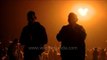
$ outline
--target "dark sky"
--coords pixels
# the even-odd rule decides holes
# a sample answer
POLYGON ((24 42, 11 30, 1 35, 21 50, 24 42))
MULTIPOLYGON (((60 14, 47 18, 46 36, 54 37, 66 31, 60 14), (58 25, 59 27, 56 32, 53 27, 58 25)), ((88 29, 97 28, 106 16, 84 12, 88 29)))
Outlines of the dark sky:
POLYGON ((83 0, 71 1, 70 0, 66 1, 58 0, 60 1, 56 0, 50 0, 52 1, 46 0, 42 1, 42 0, 41 1, 31 0, 21 1, 23 0, 17 1, 18 0, 14 1, 9 1, 5 0, 3 1, 1 0, 0 3, 0 40, 11 40, 15 38, 17 38, 19 39, 22 28, 27 24, 26 13, 30 10, 31 10, 35 11, 39 22, 45 27, 48 35, 49 43, 53 45, 58 44, 58 43, 55 38, 57 33, 58 33, 62 26, 67 24, 67 17, 69 13, 70 9, 71 9, 77 4, 78 6, 78 2, 80 4, 84 4, 84 3, 89 5, 94 8, 95 14, 93 17, 88 20, 81 23, 79 24, 83 25, 86 30, 87 34, 86 43, 88 47, 103 47, 107 46, 107 41, 106 43, 107 39, 107 2, 106 0, 96 1, 97 0, 93 1, 87 1, 83 0))

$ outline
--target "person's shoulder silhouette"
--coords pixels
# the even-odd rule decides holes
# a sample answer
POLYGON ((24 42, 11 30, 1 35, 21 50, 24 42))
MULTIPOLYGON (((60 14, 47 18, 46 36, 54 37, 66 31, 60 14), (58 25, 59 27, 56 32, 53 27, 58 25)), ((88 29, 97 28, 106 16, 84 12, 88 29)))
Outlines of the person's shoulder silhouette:
POLYGON ((33 43, 37 42, 37 45, 39 43, 39 44, 42 44, 39 41, 43 42, 45 44, 47 43, 47 35, 46 34, 45 28, 39 22, 37 22, 37 17, 35 16, 35 12, 34 11, 29 11, 27 15, 27 19, 28 19, 28 25, 24 27, 21 35, 21 40, 20 40, 21 44, 23 44, 26 45, 26 44, 31 45, 33 43), (32 41, 32 43, 30 43, 30 41, 32 41), (24 40, 26 40, 26 42, 24 40), (29 42, 30 44, 28 44, 29 42), (34 41, 36 41, 34 42, 34 41), (38 42, 37 41, 38 41, 38 42))
POLYGON ((72 42, 74 44, 75 41, 77 43, 77 45, 80 45, 78 43, 83 42, 85 40, 85 37, 86 37, 86 32, 85 32, 85 29, 83 28, 84 27, 76 23, 78 20, 77 16, 74 13, 70 13, 68 17, 68 22, 69 24, 68 25, 62 27, 62 29, 60 30, 60 32, 58 33, 57 38, 57 40, 65 43, 69 45, 71 45, 72 42), (68 43, 65 42, 66 40, 68 43), (69 43, 69 44, 68 44, 69 43))

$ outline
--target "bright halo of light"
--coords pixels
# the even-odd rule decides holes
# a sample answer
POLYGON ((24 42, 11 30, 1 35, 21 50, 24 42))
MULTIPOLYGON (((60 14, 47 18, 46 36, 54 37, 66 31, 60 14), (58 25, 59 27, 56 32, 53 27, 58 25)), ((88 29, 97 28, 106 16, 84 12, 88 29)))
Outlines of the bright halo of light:
POLYGON ((88 12, 88 8, 80 8, 79 7, 78 12, 81 16, 86 16, 88 12))
POLYGON ((80 22, 88 21, 95 17, 95 12, 96 14, 94 7, 92 7, 92 5, 87 4, 83 3, 85 4, 78 3, 76 3, 72 5, 74 7, 70 7, 72 8, 68 11, 70 12, 74 12, 77 16, 79 20, 77 21, 80 22))

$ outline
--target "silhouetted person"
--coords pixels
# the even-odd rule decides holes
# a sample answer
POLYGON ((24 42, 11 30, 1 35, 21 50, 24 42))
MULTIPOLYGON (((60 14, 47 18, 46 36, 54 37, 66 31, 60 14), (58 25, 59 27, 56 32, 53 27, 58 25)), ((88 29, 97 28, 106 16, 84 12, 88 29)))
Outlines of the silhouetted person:
POLYGON ((105 60, 106 58, 106 50, 105 52, 103 48, 101 51, 101 60, 105 60))
POLYGON ((69 24, 65 26, 63 26, 59 33, 57 35, 57 39, 60 43, 61 41, 61 46, 60 51, 61 49, 61 54, 62 60, 84 60, 85 58, 85 42, 84 42, 86 37, 86 33, 83 27, 75 22, 79 21, 78 20, 77 16, 75 15, 77 14, 71 13, 70 13, 68 17, 68 20, 69 24))
POLYGON ((16 51, 16 47, 18 42, 18 39, 14 39, 13 42, 11 42, 8 48, 7 54, 9 58, 9 60, 17 60, 16 57, 16 53, 15 55, 16 51))
POLYGON ((26 25, 23 29, 21 34, 20 41, 21 45, 25 46, 24 47, 24 60, 39 60, 39 56, 43 51, 43 47, 45 43, 46 45, 47 41, 47 35, 44 27, 38 22, 37 21, 37 17, 35 16, 35 12, 34 11, 30 11, 27 13, 28 25, 26 25))
POLYGON ((95 48, 93 52, 93 60, 98 60, 98 57, 99 53, 97 48, 95 48))

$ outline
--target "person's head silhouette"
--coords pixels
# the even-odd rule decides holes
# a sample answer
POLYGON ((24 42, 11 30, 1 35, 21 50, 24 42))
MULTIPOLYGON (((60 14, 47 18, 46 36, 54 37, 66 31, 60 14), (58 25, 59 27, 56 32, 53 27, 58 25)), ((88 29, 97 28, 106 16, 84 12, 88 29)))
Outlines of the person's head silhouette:
POLYGON ((97 49, 99 48, 94 48, 95 51, 99 50, 97 49))
POLYGON ((76 24, 76 23, 78 20, 77 15, 75 13, 71 12, 68 16, 68 21, 70 25, 72 25, 76 24))
POLYGON ((35 16, 35 12, 33 11, 29 11, 27 14, 28 24, 33 24, 33 22, 36 21, 34 20, 38 18, 35 16))

